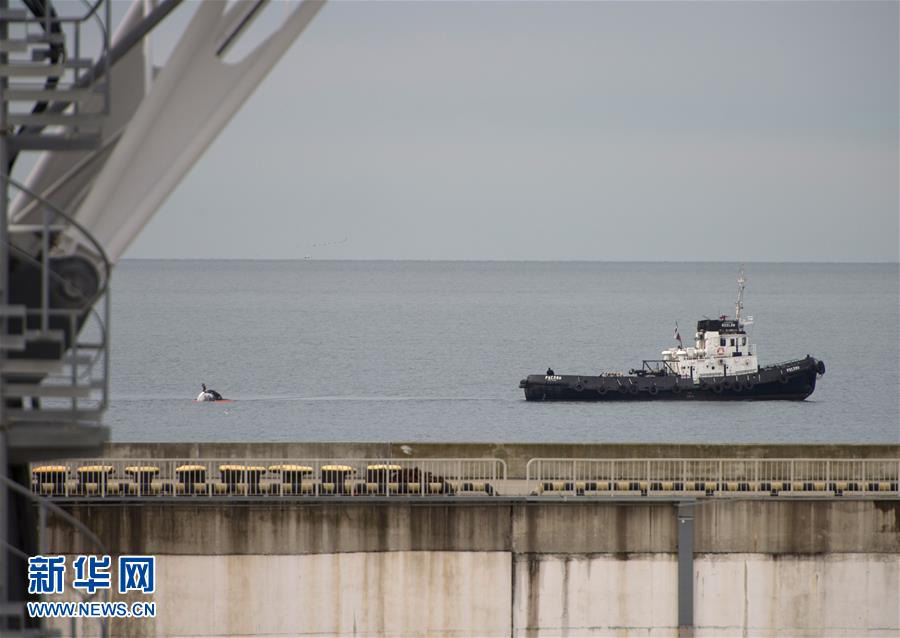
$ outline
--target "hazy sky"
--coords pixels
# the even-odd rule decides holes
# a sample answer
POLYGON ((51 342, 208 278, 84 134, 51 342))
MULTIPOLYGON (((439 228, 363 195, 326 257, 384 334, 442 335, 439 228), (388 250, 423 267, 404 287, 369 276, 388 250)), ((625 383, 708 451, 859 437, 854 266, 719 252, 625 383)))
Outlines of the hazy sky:
POLYGON ((900 243, 898 192, 899 3, 798 3, 517 3, 513 2, 375 3, 331 2, 321 12, 182 183, 126 254, 130 257, 481 259, 897 261, 900 243))

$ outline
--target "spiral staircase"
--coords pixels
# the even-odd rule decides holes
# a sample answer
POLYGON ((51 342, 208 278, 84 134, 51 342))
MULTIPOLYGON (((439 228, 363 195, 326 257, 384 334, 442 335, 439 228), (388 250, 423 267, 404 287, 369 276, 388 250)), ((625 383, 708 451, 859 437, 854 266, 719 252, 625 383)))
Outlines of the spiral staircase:
POLYGON ((101 145, 100 129, 110 110, 110 1, 101 0, 67 4, 64 15, 47 0, 0 1, 0 227, 0 479, 0 586, 0 635, 25 636, 60 635, 27 618, 24 608, 25 558, 41 551, 34 540, 35 510, 30 500, 41 500, 23 496, 9 481, 28 484, 27 465, 30 461, 96 453, 108 438, 108 428, 100 423, 108 398, 109 293, 110 265, 102 247, 75 219, 73 214, 9 176, 18 158, 27 151, 92 152, 101 145), (10 202, 16 197, 23 213, 10 223, 10 202))
POLYGON ((265 0, 207 0, 190 4, 193 10, 164 65, 156 69, 144 41, 181 4, 181 0, 134 0, 112 33, 111 0, 0 0, 0 267, 0 637, 56 635, 27 617, 24 611, 27 557, 41 552, 38 531, 48 510, 66 521, 98 547, 99 540, 75 518, 30 492, 27 463, 39 460, 98 456, 110 432, 101 421, 108 400, 110 287, 111 267, 275 64, 319 12, 324 0, 299 0, 287 10, 265 0), (17 163, 29 152, 40 153, 24 183, 12 177, 17 163), (226 59, 240 41, 249 42, 240 60, 226 59), (267 31, 265 13, 281 15, 276 30, 267 31))

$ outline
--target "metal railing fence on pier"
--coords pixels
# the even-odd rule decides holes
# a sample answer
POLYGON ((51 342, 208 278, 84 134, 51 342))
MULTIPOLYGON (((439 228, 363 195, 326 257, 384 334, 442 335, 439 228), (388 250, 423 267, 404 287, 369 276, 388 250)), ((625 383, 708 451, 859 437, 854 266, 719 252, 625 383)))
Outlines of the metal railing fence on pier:
POLYGON ((32 491, 47 496, 61 498, 247 497, 264 498, 310 496, 381 496, 494 495, 497 484, 507 479, 506 463, 497 459, 147 459, 101 459, 72 460, 32 465, 32 491))
POLYGON ((558 497, 752 497, 781 496, 833 497, 837 496, 900 497, 900 459, 674 459, 670 458, 596 459, 532 458, 526 464, 526 477, 509 479, 505 461, 493 458, 241 459, 199 459, 195 458, 127 459, 94 458, 35 464, 31 468, 32 492, 56 499, 79 499, 240 498, 267 499, 306 497, 441 497, 492 496, 549 498, 558 497))
POLYGON ((703 495, 729 494, 733 495, 769 493, 773 495, 810 494, 834 495, 875 493, 899 495, 900 459, 629 459, 591 459, 535 458, 529 461, 526 468, 526 478, 536 494, 559 493, 587 494, 620 493, 673 495, 678 494, 703 495))

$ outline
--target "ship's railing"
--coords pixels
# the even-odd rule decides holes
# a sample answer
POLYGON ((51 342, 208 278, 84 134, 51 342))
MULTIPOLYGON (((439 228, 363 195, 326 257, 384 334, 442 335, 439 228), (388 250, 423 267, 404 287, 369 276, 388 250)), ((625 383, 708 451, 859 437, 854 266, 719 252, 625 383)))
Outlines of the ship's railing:
POLYGON ((785 360, 773 363, 768 363, 764 365, 760 365, 760 368, 782 368, 791 364, 796 364, 804 361, 808 358, 804 356, 804 357, 785 360))
POLYGON ((667 374, 677 375, 679 374, 674 361, 660 360, 643 360, 642 367, 642 371, 653 373, 663 372, 667 374))
POLYGON ((900 495, 900 459, 871 459, 859 460, 835 459, 615 459, 533 458, 526 465, 526 480, 533 494, 606 494, 669 495, 680 494, 703 495, 758 495, 825 494, 834 495, 874 493, 900 495))
POLYGON ((114 498, 118 499, 176 497, 192 498, 227 497, 271 498, 309 496, 356 496, 409 497, 442 495, 465 496, 494 496, 498 485, 506 481, 507 469, 504 461, 490 458, 480 459, 449 458, 445 459, 307 459, 233 459, 121 459, 93 458, 33 464, 31 468, 32 491, 41 495, 58 498, 114 498))

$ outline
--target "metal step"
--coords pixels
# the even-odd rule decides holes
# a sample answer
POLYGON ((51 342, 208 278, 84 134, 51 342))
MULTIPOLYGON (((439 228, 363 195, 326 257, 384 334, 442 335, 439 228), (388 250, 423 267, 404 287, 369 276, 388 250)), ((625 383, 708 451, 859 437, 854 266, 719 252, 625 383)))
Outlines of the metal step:
POLYGON ((48 628, 26 628, 28 629, 16 630, 7 630, 2 634, 3 638, 61 638, 63 634, 60 629, 48 628))
POLYGON ((90 398, 94 391, 102 390, 102 382, 92 382, 92 383, 72 386, 70 385, 53 385, 9 383, 4 386, 4 395, 14 397, 35 397, 58 398, 90 398))
MULTIPOLYGON (((8 233, 13 234, 40 233, 44 231, 44 226, 40 224, 10 224, 8 227, 8 233)), ((68 229, 67 225, 52 224, 47 227, 50 233, 62 232, 68 229)))
POLYGON ((18 151, 47 150, 72 151, 81 150, 93 150, 101 145, 101 136, 96 133, 80 133, 77 137, 65 135, 48 134, 44 135, 20 134, 8 138, 10 147, 18 151))
POLYGON ((0 65, 0 77, 58 77, 64 74, 68 68, 63 64, 49 64, 30 62, 12 62, 0 65))
POLYGON ((24 335, 26 322, 26 310, 25 306, 19 305, 0 305, 0 324, 4 324, 5 331, 2 333, 7 336, 17 336, 24 335))
POLYGON ((25 317, 26 307, 23 305, 0 305, 0 317, 16 317, 23 318, 25 317))
POLYGON ((7 39, 9 40, 0 41, 0 52, 20 52, 25 51, 33 44, 26 39, 7 39))
POLYGON ((61 359, 26 359, 8 358, 0 360, 0 372, 14 374, 50 374, 60 372, 66 367, 71 365, 82 366, 93 362, 96 357, 89 355, 75 355, 67 354, 61 359))
POLYGON ((0 334, 0 350, 11 351, 21 351, 25 350, 27 340, 25 336, 26 335, 0 334))
POLYGON ((65 44, 65 34, 63 33, 41 31, 35 34, 28 34, 25 39, 28 43, 33 44, 43 43, 52 44, 65 44))
POLYGON ((42 342, 48 342, 58 344, 62 344, 65 338, 63 330, 49 330, 45 331, 37 330, 26 330, 21 334, 0 334, 0 349, 8 351, 24 351, 29 343, 42 342))
POLYGON ((53 329, 44 330, 36 329, 32 330, 31 329, 25 331, 24 335, 28 341, 52 341, 63 342, 65 338, 65 334, 63 330, 53 329))
POLYGON ((110 432, 108 427, 92 423, 76 423, 69 420, 54 422, 48 420, 41 422, 26 422, 10 424, 8 428, 8 439, 10 459, 15 464, 72 457, 89 458, 102 456, 103 452, 102 445, 109 440, 110 432))
MULTIPOLYGON (((95 62, 89 58, 68 58, 61 62, 56 63, 67 69, 81 69, 92 68, 95 62)), ((41 48, 31 50, 31 62, 43 64, 46 60, 51 60, 54 52, 50 49, 45 49, 41 48)), ((12 64, 21 60, 10 60, 11 65, 12 64)))
POLYGON ((22 101, 68 101, 68 102, 81 100, 97 94, 96 90, 92 88, 80 89, 50 89, 38 88, 10 87, 4 94, 7 100, 15 102, 22 101))
POLYGON ((0 372, 14 374, 48 374, 62 372, 64 365, 62 361, 56 360, 28 359, 0 359, 0 372))
POLYGON ((24 602, 5 602, 0 604, 0 635, 4 638, 56 638, 62 635, 60 630, 47 628, 25 628, 26 608, 24 602), (17 628, 13 629, 8 626, 11 619, 17 628))
POLYGON ((27 20, 33 16, 25 9, 4 9, 0 11, 0 20, 13 21, 22 21, 27 20))
POLYGON ((16 618, 24 621, 25 615, 25 607, 24 603, 10 602, 2 601, 4 602, 0 602, 0 618, 16 618))
POLYGON ((10 113, 7 117, 7 122, 12 125, 41 126, 83 126, 90 125, 97 126, 102 122, 103 114, 93 113, 80 113, 76 114, 56 113, 48 113, 29 113, 25 114, 15 113, 10 113))
POLYGON ((78 422, 99 422, 104 414, 104 410, 93 408, 88 409, 54 408, 38 409, 34 410, 14 408, 4 408, 4 418, 12 422, 61 422, 65 421, 78 422))

